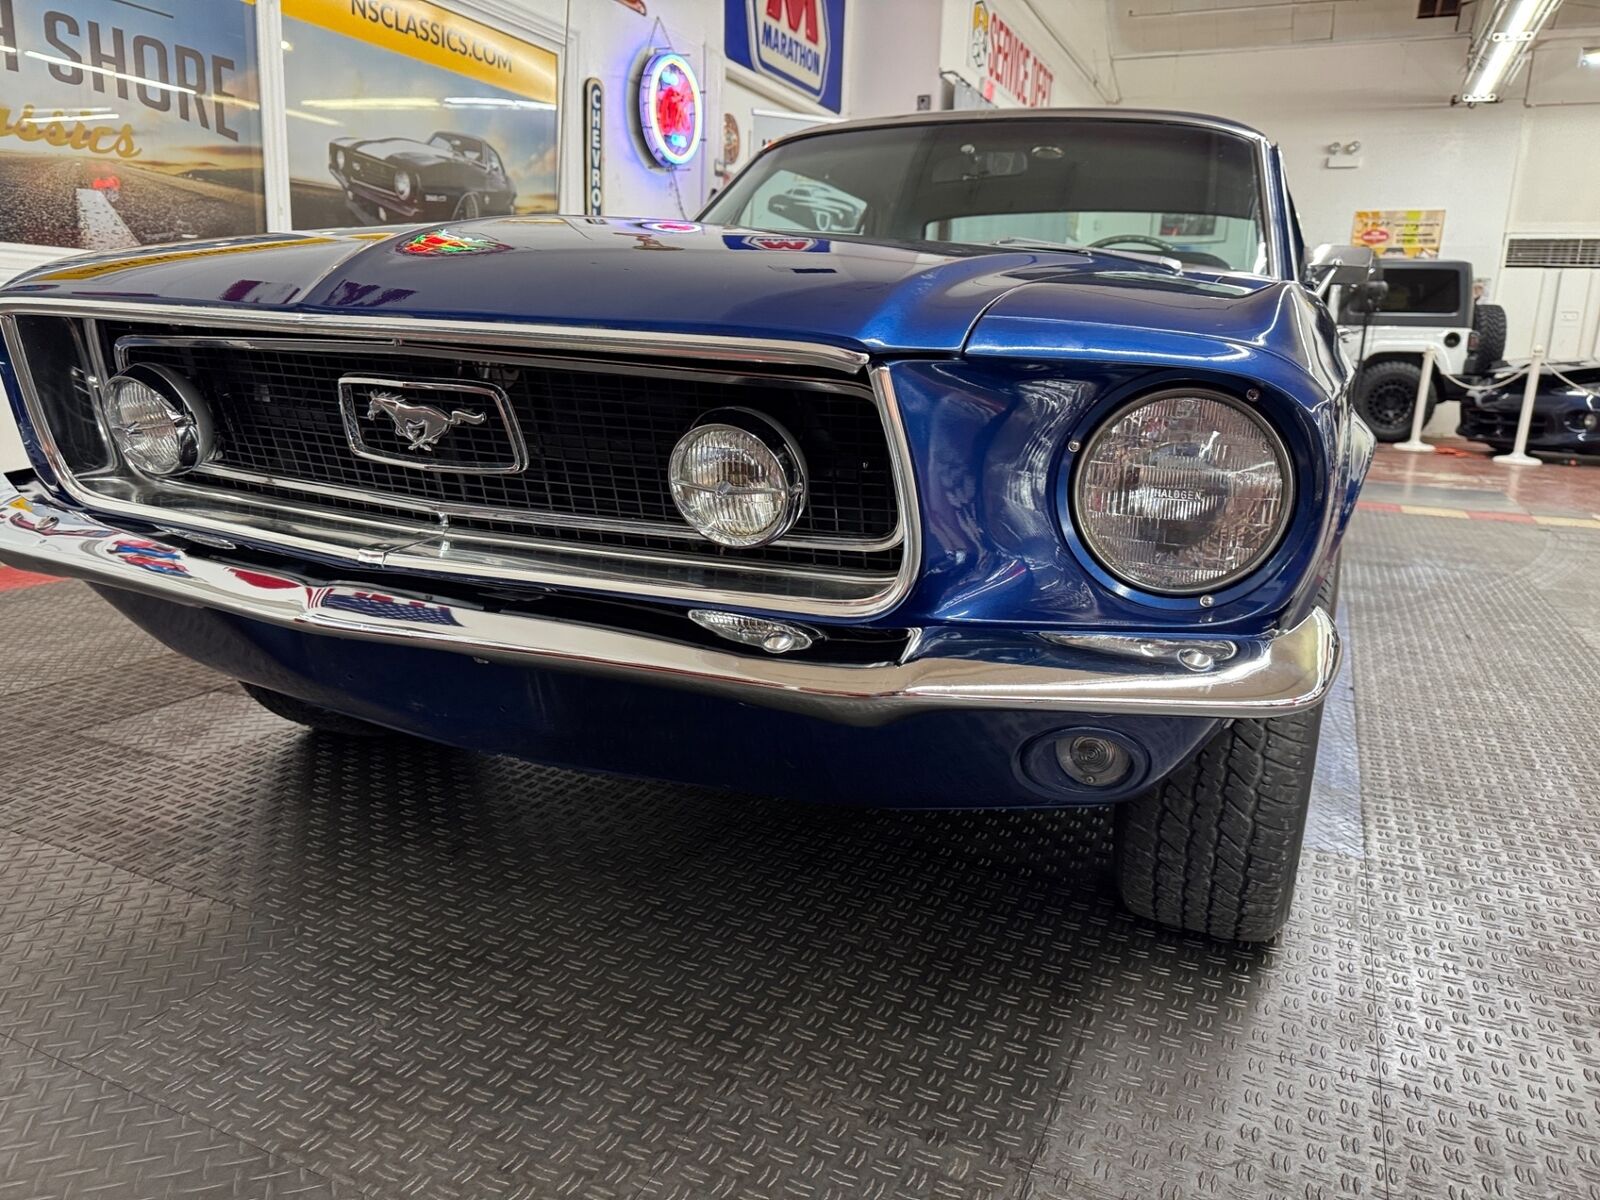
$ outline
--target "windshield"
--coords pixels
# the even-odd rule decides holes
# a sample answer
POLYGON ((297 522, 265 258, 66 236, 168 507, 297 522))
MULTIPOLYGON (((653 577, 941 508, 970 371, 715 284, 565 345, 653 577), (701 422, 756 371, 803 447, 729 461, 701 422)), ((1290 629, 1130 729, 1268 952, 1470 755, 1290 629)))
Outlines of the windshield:
POLYGON ((1113 248, 1168 255, 1195 266, 1268 274, 1269 262, 1261 208, 1259 162, 1254 144, 1243 136, 1196 126, 1124 120, 1015 118, 909 125, 820 133, 778 145, 756 160, 702 215, 711 222, 770 231, 842 234, 884 240, 988 245, 1008 239, 1113 248))

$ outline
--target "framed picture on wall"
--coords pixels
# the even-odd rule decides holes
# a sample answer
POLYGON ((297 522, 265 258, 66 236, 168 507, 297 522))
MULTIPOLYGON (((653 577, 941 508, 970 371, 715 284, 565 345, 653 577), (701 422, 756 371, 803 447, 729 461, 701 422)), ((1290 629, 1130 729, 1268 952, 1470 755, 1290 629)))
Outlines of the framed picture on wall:
POLYGON ((2 0, 0 15, 0 79, 4 79, 4 120, 0 122, 0 242, 77 250, 117 250, 158 243, 255 233, 266 229, 255 7, 245 0, 132 4, 106 0, 2 0))
POLYGON ((508 35, 427 0, 394 0, 364 8, 347 0, 283 0, 284 57, 291 212, 295 228, 412 223, 550 211, 557 207, 557 54, 552 50, 508 35), (392 19, 368 20, 362 13, 393 10, 392 19))

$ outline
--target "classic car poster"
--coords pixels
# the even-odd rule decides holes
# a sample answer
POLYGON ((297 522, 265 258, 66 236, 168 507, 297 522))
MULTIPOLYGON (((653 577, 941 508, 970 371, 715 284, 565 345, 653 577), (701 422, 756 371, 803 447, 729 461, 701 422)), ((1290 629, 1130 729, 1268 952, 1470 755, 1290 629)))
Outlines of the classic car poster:
POLYGON ((1438 259, 1441 249, 1445 209, 1423 210, 1365 210, 1354 213, 1352 244, 1371 246, 1379 255, 1411 258, 1438 259))
POLYGON ((265 228, 254 8, 243 0, 142 0, 138 5, 107 0, 0 0, 0 167, 0 241, 92 250, 113 250, 154 243, 259 232, 265 228))
POLYGON ((555 210, 557 203, 557 58, 554 52, 511 36, 425 0, 283 0, 285 77, 292 218, 296 228, 414 223, 555 210))

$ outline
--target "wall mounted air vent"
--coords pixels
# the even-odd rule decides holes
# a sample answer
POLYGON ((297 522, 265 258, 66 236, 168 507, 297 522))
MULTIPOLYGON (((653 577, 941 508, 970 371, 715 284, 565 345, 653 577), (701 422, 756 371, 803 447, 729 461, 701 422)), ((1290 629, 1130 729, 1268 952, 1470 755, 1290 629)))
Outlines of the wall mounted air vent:
POLYGON ((1461 0, 1418 0, 1418 19, 1455 17, 1459 14, 1461 6, 1461 0))
POLYGON ((1600 267, 1600 238, 1562 238, 1514 237, 1509 240, 1505 264, 1506 268, 1517 267, 1600 267))

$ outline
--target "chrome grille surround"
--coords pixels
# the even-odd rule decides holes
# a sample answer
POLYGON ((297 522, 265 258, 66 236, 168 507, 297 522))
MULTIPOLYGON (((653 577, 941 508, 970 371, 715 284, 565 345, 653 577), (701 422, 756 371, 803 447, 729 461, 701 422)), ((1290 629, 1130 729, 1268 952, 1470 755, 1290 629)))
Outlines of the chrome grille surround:
POLYGON ((13 296, 0 305, 0 320, 42 450, 66 493, 88 508, 141 519, 166 530, 398 570, 507 583, 543 585, 858 620, 889 611, 908 593, 919 560, 920 542, 909 454, 888 373, 857 352, 815 343, 484 322, 275 312, 154 304, 118 304, 13 296), (869 542, 813 536, 784 539, 793 556, 826 550, 878 556, 871 568, 740 559, 696 543, 693 532, 648 521, 586 519, 580 514, 537 513, 536 530, 516 529, 499 519, 521 515, 415 502, 301 480, 288 482, 237 471, 225 490, 216 486, 227 468, 163 483, 92 473, 77 477, 57 448, 16 321, 29 315, 74 318, 88 334, 89 386, 95 390, 114 368, 102 325, 142 321, 224 345, 290 338, 314 342, 319 350, 379 354, 427 354, 458 359, 480 355, 543 363, 557 358, 597 369, 654 367, 728 379, 782 372, 830 392, 856 392, 875 408, 885 439, 893 486, 894 528, 888 536, 869 542))

